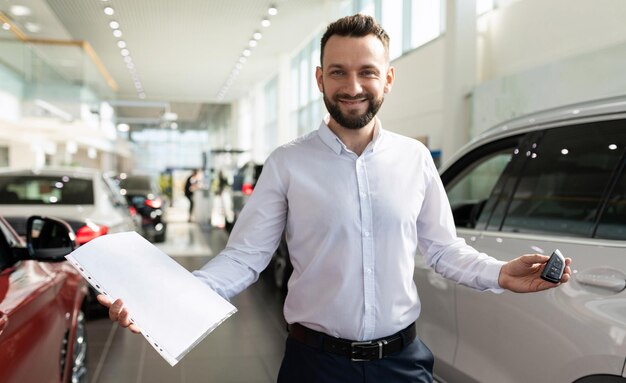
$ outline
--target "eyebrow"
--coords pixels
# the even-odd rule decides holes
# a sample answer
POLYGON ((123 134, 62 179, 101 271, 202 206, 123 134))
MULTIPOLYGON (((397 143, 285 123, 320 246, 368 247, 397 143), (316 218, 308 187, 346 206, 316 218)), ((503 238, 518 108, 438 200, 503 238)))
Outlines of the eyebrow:
MULTIPOLYGON (((375 65, 371 64, 367 64, 358 68, 358 70, 371 69, 375 70, 380 73, 380 69, 375 65)), ((338 64, 329 64, 327 67, 327 69, 344 69, 345 67, 344 65, 338 64)))

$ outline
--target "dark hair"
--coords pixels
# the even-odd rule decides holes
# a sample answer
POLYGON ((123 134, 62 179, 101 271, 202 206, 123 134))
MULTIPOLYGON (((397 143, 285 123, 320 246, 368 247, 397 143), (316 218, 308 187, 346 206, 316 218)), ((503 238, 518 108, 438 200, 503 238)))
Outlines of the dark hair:
POLYGON ((374 18, 368 15, 358 14, 344 17, 330 24, 327 28, 321 40, 320 66, 322 65, 325 47, 328 40, 334 35, 346 37, 364 37, 370 34, 375 35, 383 44, 387 57, 389 50, 389 36, 383 28, 378 24, 374 18))

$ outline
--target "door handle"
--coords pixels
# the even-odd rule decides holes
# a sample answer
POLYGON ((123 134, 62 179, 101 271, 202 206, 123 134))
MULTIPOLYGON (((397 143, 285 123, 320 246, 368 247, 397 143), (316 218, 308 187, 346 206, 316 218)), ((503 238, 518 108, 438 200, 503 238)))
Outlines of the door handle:
POLYGON ((8 324, 9 321, 7 316, 4 313, 0 312, 0 335, 1 335, 8 324))
POLYGON ((592 270, 581 272, 574 274, 575 280, 579 283, 583 285, 601 288, 617 293, 623 291, 626 287, 626 279, 620 272, 614 271, 612 274, 610 270, 604 269, 595 269, 597 270, 592 270))

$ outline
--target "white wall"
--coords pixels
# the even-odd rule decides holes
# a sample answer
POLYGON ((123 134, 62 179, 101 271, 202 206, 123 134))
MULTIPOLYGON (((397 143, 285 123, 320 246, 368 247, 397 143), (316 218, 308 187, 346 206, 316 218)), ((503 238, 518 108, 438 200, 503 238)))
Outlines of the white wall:
POLYGON ((386 97, 379 114, 384 128, 410 137, 427 136, 431 137, 429 144, 440 148, 441 142, 438 132, 442 129, 443 118, 444 54, 444 48, 443 39, 438 39, 397 59, 392 64, 395 68, 395 82, 390 93, 386 97))
POLYGON ((524 0, 516 2, 505 8, 495 10, 489 15, 488 40, 489 49, 484 58, 485 71, 484 80, 508 75, 550 62, 556 61, 583 53, 597 50, 626 40, 626 0, 524 0))

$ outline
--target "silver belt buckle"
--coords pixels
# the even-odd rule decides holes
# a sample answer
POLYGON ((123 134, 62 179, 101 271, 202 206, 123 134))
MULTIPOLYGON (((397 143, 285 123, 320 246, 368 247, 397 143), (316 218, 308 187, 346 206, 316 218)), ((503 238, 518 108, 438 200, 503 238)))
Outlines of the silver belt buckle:
POLYGON ((357 342, 351 342, 351 361, 356 362, 369 361, 373 359, 367 359, 355 358, 354 356, 357 351, 354 346, 369 346, 378 345, 378 359, 383 359, 383 348, 388 342, 385 340, 380 340, 375 342, 371 341, 357 342))

